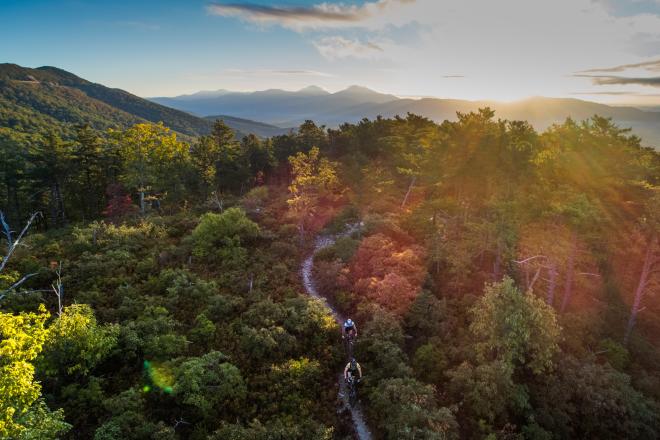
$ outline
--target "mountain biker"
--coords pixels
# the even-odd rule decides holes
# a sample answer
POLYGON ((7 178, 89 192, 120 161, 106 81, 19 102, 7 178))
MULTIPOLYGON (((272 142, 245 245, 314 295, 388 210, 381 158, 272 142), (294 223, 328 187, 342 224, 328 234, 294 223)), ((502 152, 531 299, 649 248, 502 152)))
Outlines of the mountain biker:
POLYGON ((349 318, 344 322, 342 332, 342 338, 344 338, 349 335, 356 339, 357 335, 357 328, 355 323, 349 318))
POLYGON ((347 364, 344 370, 344 378, 348 383, 350 378, 351 380, 357 376, 358 382, 362 377, 362 372, 360 364, 353 357, 347 364))

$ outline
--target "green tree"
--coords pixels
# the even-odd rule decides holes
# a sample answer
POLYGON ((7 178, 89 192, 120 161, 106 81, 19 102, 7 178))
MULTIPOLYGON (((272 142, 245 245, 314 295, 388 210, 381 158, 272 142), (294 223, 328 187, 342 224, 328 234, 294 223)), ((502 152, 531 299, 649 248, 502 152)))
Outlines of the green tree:
POLYGON ((552 368, 554 356, 558 353, 559 347, 560 329, 553 310, 539 298, 528 293, 523 295, 510 278, 506 278, 501 282, 487 286, 484 295, 471 310, 472 318, 470 329, 475 341, 475 350, 478 362, 482 363, 494 360, 500 360, 516 368, 526 368, 535 374, 540 374, 552 368))
POLYGON ((93 218, 98 217, 105 205, 105 190, 116 169, 101 137, 89 125, 77 128, 76 137, 70 148, 70 159, 71 173, 76 185, 75 193, 79 201, 79 207, 85 218, 93 218))
POLYGON ((41 352, 49 334, 45 324, 49 315, 42 304, 36 313, 23 313, 16 315, 0 312, 0 436, 4 438, 29 439, 55 439, 71 427, 63 422, 63 411, 51 412, 40 399, 41 386, 34 378, 35 370, 34 361, 41 352))
POLYGON ((657 403, 632 387, 629 375, 615 370, 607 364, 601 365, 588 360, 579 360, 567 355, 552 375, 541 383, 531 385, 532 402, 536 408, 536 420, 539 425, 551 432, 558 438, 583 438, 618 439, 622 438, 653 439, 660 435, 660 413, 657 403))
POLYGON ((270 140, 261 140, 256 136, 251 134, 241 139, 241 149, 249 165, 251 183, 263 184, 265 176, 272 170, 275 165, 275 158, 270 140))
POLYGON ((19 136, 11 130, 0 128, 0 181, 3 189, 0 194, 0 206, 3 206, 7 214, 8 220, 12 223, 19 223, 22 219, 22 212, 24 199, 21 193, 27 183, 26 179, 28 172, 29 161, 26 153, 30 144, 27 136, 19 136))
POLYGON ((198 358, 192 358, 184 362, 179 368, 176 374, 176 382, 173 388, 174 394, 180 397, 183 403, 192 407, 191 416, 210 420, 214 417, 221 416, 230 416, 240 409, 246 396, 247 389, 240 371, 237 367, 227 361, 227 357, 218 351, 212 351, 198 358))
POLYGON ((64 308, 62 315, 57 318, 49 328, 49 338, 44 347, 43 362, 38 365, 49 376, 81 374, 85 375, 107 356, 117 343, 119 326, 110 324, 106 325, 98 325, 91 307, 85 304, 75 304, 64 308))
POLYGON ((472 318, 469 340, 464 342, 472 345, 475 351, 467 356, 474 357, 474 361, 465 361, 448 373, 450 380, 449 388, 452 395, 459 397, 463 404, 461 409, 473 433, 491 434, 506 426, 509 420, 519 417, 530 417, 531 411, 529 392, 522 378, 536 377, 540 380, 555 368, 555 358, 559 351, 560 330, 553 309, 532 293, 522 294, 507 276, 502 282, 488 285, 484 294, 470 310, 472 318))
POLYGON ((439 407, 435 399, 435 389, 429 385, 425 385, 411 378, 403 379, 396 378, 382 381, 379 385, 371 394, 371 398, 373 409, 379 416, 379 424, 387 439, 458 439, 458 425, 451 411, 447 408, 439 407))
POLYGON ((199 223, 192 232, 191 238, 194 246, 194 251, 196 255, 205 256, 212 254, 218 247, 227 246, 231 247, 236 239, 239 246, 241 242, 245 243, 257 238, 260 232, 259 226, 248 218, 245 213, 241 208, 230 208, 221 214, 207 213, 202 216, 199 223))
MULTIPOLYGON (((31 163, 30 174, 38 192, 48 194, 48 209, 51 225, 56 228, 62 226, 67 222, 65 198, 65 183, 74 172, 72 164, 71 145, 62 141, 56 134, 49 134, 44 142, 37 143, 30 151, 29 158, 31 163)), ((74 192, 83 188, 71 188, 74 192)))
POLYGON ((188 159, 188 147, 183 143, 178 141, 175 134, 161 124, 137 124, 118 135, 119 150, 123 163, 123 173, 122 177, 126 185, 137 190, 140 197, 140 210, 143 215, 146 209, 146 197, 147 191, 161 192, 170 189, 176 189, 181 180, 181 169, 188 159))
POLYGON ((249 178, 249 163, 241 144, 235 139, 235 133, 222 121, 220 120, 215 122, 212 130, 211 137, 217 156, 216 165, 216 191, 242 191, 249 178))

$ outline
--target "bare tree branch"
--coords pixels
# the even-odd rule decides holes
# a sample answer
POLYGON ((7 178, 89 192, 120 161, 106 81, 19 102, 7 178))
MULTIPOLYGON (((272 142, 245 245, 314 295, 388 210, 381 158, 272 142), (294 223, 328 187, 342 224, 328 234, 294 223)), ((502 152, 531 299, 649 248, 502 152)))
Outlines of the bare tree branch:
POLYGON ((55 284, 51 284, 52 289, 57 297, 58 301, 58 316, 62 316, 63 307, 62 303, 64 291, 63 293, 63 285, 61 279, 61 274, 62 266, 61 262, 59 262, 56 270, 57 280, 55 284))
POLYGON ((541 268, 542 267, 538 267, 536 272, 533 278, 528 287, 528 291, 532 289, 540 274, 541 268))
POLYGON ((543 255, 537 255, 525 259, 523 260, 514 260, 515 263, 520 264, 522 265, 531 260, 539 258, 547 259, 547 257, 543 255))
POLYGON ((12 241, 12 232, 10 228, 5 219, 4 213, 0 210, 0 223, 2 227, 3 231, 8 243, 8 249, 10 248, 13 242, 12 241))
POLYGON ((580 272, 576 274, 579 275, 590 276, 597 277, 601 277, 601 275, 597 273, 584 272, 580 272))
POLYGON ((29 228, 36 218, 38 216, 42 214, 38 212, 33 213, 23 229, 19 235, 16 239, 12 241, 11 231, 4 219, 4 215, 2 215, 2 225, 4 233, 7 238, 8 242, 8 249, 7 254, 0 263, 0 272, 2 272, 10 258, 11 257, 29 228))
POLYGON ((36 275, 36 273, 34 273, 26 275, 12 285, 8 288, 0 292, 0 295, 1 293, 0 299, 5 298, 6 294, 17 288, 27 280, 32 277, 36 275))

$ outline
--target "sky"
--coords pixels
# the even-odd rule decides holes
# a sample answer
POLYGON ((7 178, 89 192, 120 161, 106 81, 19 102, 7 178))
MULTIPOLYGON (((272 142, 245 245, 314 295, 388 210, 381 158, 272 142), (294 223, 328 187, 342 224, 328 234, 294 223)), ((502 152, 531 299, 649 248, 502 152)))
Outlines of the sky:
POLYGON ((340 2, 316 0, 238 1, 159 0, 132 1, 36 0, 0 0, 0 61, 31 67, 50 65, 65 69, 86 79, 146 97, 182 95, 202 90, 250 91, 277 88, 296 90, 313 84, 334 92, 354 84, 401 96, 470 99, 514 100, 532 96, 570 97, 617 104, 660 105, 660 0, 349 0, 340 2))

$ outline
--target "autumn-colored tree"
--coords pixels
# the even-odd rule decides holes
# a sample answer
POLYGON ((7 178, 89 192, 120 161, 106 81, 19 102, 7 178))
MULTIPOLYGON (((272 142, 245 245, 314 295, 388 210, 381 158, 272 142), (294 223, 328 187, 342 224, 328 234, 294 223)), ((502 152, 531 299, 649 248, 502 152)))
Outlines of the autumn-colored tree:
POLYGON ((323 203, 330 203, 339 183, 336 171, 336 165, 320 155, 320 150, 314 146, 307 154, 301 152, 289 158, 294 178, 289 187, 290 198, 288 202, 292 215, 297 221, 301 239, 303 238, 307 227, 317 216, 321 218, 323 203))
POLYGON ((0 391, 0 436, 4 438, 33 438, 54 439, 71 428, 63 420, 63 411, 50 412, 41 399, 41 385, 34 379, 35 371, 34 361, 41 352, 50 334, 45 324, 50 315, 42 304, 37 312, 15 314, 0 312, 0 391))
POLYGON ((121 184, 111 184, 106 188, 106 192, 108 200, 107 206, 103 212, 104 216, 105 216, 112 221, 116 221, 136 211, 136 209, 129 194, 127 194, 121 184))
POLYGON ((399 314, 404 314, 419 292, 422 283, 426 275, 426 268, 424 264, 425 252, 419 245, 405 246, 396 244, 393 240, 382 234, 375 234, 364 239, 353 258, 351 274, 354 281, 354 287, 357 292, 380 305, 399 314))

